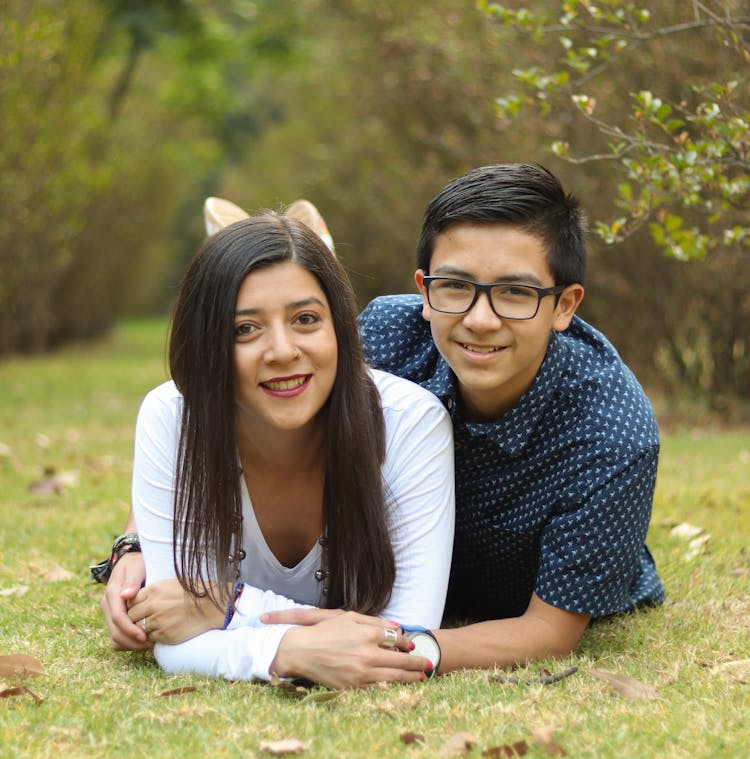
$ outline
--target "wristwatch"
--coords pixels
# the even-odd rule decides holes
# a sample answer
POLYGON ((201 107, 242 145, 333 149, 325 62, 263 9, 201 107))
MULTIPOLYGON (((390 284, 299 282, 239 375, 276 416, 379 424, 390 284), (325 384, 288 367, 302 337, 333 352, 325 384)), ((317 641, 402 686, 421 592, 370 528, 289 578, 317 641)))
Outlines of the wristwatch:
POLYGON ((433 676, 437 672, 441 659, 441 650, 437 640, 431 631, 421 626, 415 625, 402 625, 402 631, 405 637, 413 642, 415 646, 413 650, 409 652, 410 654, 423 657, 429 660, 433 665, 432 670, 427 674, 428 678, 433 676))

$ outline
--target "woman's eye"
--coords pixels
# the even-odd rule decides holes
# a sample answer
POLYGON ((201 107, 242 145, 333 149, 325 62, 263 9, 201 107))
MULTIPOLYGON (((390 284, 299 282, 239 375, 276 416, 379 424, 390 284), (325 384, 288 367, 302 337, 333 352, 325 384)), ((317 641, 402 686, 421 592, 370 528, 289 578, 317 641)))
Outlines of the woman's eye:
POLYGON ((234 333, 235 337, 240 338, 245 338, 251 336, 255 331, 255 326, 249 323, 245 322, 234 325, 234 333))
POLYGON ((301 314, 297 318, 297 322, 303 326, 312 326, 320 321, 320 317, 316 313, 310 312, 306 312, 301 314))

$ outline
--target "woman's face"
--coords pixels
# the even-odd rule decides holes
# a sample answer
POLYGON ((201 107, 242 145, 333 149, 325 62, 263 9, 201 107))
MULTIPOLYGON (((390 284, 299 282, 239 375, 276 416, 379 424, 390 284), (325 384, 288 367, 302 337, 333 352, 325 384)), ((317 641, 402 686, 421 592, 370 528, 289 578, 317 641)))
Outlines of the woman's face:
POLYGON ((235 342, 234 361, 236 400, 240 415, 240 429, 250 429, 255 433, 276 430, 299 430, 313 422, 331 393, 337 372, 337 342, 328 301, 317 279, 307 270, 298 264, 286 262, 255 270, 245 278, 239 290, 235 310, 235 342))

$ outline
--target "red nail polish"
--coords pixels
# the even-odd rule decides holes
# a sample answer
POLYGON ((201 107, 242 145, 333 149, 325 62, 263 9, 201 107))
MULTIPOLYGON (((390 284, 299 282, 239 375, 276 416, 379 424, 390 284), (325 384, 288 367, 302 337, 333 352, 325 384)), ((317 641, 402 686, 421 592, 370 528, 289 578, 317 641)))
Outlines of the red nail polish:
POLYGON ((415 648, 416 647, 414 642, 412 641, 410 641, 410 651, 413 651, 415 648))
POLYGON ((427 672, 431 672, 432 671, 434 667, 433 663, 428 660, 428 663, 426 669, 427 672))
POLYGON ((420 682, 424 682, 426 678, 426 676, 424 673, 420 673, 420 682))

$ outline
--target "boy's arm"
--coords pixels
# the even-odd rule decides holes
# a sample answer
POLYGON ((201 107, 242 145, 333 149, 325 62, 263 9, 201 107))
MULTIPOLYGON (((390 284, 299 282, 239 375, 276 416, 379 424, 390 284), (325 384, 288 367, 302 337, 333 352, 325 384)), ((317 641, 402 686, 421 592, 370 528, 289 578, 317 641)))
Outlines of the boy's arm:
POLYGON ((481 622, 457 628, 449 628, 433 631, 441 647, 441 661, 439 669, 441 673, 467 668, 479 668, 514 665, 549 657, 565 657, 573 651, 591 619, 591 615, 569 612, 550 605, 533 593, 527 612, 519 617, 481 622))

